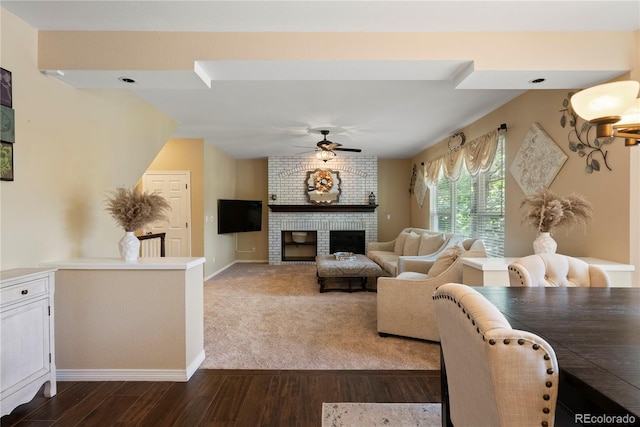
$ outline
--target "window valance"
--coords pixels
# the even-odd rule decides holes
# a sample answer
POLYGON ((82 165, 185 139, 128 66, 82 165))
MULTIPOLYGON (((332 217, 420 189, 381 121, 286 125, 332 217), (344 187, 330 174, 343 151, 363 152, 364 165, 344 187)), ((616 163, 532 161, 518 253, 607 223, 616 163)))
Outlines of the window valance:
POLYGON ((417 179, 424 178, 426 186, 431 188, 436 185, 441 172, 445 178, 455 181, 459 178, 463 164, 471 176, 475 176, 479 173, 489 170, 493 162, 498 144, 498 130, 492 130, 492 131, 467 143, 463 146, 433 160, 425 162, 424 175, 420 174, 417 179))

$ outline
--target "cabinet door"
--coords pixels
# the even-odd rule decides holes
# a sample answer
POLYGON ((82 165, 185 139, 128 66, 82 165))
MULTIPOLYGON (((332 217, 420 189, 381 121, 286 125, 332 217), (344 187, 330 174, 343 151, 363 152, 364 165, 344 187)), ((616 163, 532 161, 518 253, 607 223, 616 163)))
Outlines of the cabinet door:
POLYGON ((49 328, 48 299, 40 299, 2 312, 1 327, 1 343, 0 378, 2 378, 2 394, 10 393, 46 373, 50 370, 49 357, 49 328))

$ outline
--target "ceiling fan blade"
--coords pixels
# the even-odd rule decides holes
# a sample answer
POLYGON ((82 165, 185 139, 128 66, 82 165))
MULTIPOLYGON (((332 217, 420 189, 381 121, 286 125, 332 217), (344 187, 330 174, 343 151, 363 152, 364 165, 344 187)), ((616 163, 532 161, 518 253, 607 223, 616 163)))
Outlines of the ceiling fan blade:
POLYGON ((361 149, 351 148, 334 148, 334 151, 338 151, 355 152, 359 152, 363 151, 361 149))

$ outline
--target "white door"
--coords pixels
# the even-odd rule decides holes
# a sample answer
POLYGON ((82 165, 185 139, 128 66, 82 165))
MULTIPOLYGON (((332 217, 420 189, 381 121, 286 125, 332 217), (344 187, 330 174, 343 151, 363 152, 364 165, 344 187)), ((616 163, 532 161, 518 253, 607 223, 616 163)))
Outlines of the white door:
POLYGON ((190 196, 190 172, 179 171, 175 172, 168 172, 148 172, 143 175, 142 185, 145 192, 155 192, 162 195, 170 204, 171 210, 168 214, 169 220, 151 224, 146 227, 144 232, 159 233, 166 232, 165 246, 167 257, 191 257, 191 235, 190 231, 191 225, 190 196))

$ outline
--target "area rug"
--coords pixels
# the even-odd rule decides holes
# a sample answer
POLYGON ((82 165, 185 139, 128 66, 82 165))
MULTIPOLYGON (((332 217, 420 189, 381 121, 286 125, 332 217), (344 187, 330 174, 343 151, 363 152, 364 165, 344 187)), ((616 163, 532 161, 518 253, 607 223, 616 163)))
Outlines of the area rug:
POLYGON ((372 427, 381 426, 406 427, 410 426, 431 427, 441 427, 441 404, 431 403, 425 404, 403 403, 323 403, 322 414, 322 427, 372 427))
POLYGON ((204 288, 205 310, 205 360, 200 367, 206 369, 282 369, 305 370, 430 370, 440 368, 438 344, 398 337, 379 338, 376 326, 376 292, 330 292, 320 293, 315 274, 315 265, 236 264, 206 282, 204 288))

